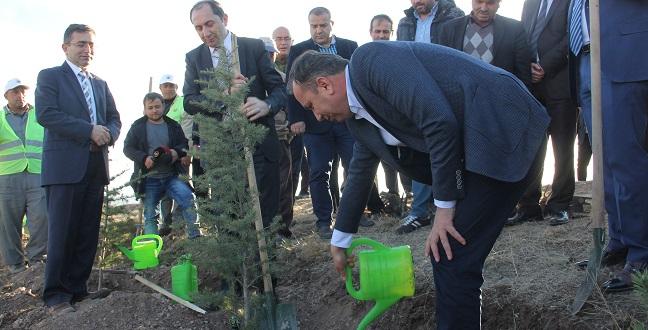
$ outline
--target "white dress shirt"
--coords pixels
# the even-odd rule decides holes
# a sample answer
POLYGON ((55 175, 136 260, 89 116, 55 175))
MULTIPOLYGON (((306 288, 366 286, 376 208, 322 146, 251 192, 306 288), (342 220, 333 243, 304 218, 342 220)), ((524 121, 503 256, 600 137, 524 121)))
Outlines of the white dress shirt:
MULTIPOLYGON (((80 72, 87 77, 85 78, 89 80, 89 84, 91 91, 90 96, 92 99, 92 103, 90 107, 93 115, 90 119, 95 118, 95 122, 91 122, 91 124, 96 125, 97 112, 96 109, 96 100, 94 94, 94 90, 92 84, 92 80, 90 80, 91 76, 88 71, 84 71, 79 67, 73 63, 66 59, 67 64, 69 65, 73 72, 75 77, 76 77, 80 87, 83 92, 83 84, 79 75, 80 72)), ((85 95, 84 98, 85 100, 85 95)))
MULTIPOLYGON (((232 48, 232 38, 231 33, 228 29, 227 35, 223 41, 223 47, 225 48, 227 56, 229 57, 231 56, 232 48)), ((209 47, 213 65, 214 68, 216 68, 219 62, 220 56, 220 50, 219 48, 215 48, 209 47)))

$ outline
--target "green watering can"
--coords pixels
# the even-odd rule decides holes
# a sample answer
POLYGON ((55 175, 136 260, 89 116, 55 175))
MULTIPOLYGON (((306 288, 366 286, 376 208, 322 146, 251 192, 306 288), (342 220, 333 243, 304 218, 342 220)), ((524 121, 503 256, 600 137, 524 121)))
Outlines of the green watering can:
POLYGON ((198 276, 197 267, 193 264, 191 255, 185 255, 181 256, 178 264, 171 268, 172 293, 188 301, 192 302, 192 296, 198 292, 198 276))
POLYGON ((375 305, 361 321, 357 329, 364 329, 374 320, 403 297, 414 296, 414 274, 412 254, 409 246, 402 246, 390 248, 376 241, 366 238, 359 238, 353 240, 346 252, 348 256, 352 255, 354 248, 363 245, 373 248, 372 250, 363 250, 358 253, 360 289, 355 291, 352 281, 352 271, 350 267, 346 267, 346 289, 351 296, 358 300, 375 300, 375 305))
POLYGON ((132 240, 132 250, 128 250, 125 246, 117 245, 117 248, 127 256, 130 260, 134 262, 134 269, 139 270, 155 267, 159 264, 158 256, 163 246, 163 241, 160 236, 153 234, 147 234, 143 235, 137 236, 132 240))

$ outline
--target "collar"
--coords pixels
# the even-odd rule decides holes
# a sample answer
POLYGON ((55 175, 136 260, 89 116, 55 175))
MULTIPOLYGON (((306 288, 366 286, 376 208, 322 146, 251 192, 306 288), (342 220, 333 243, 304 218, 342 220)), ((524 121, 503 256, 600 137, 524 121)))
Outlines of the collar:
POLYGON ((348 102, 350 110, 358 119, 358 109, 365 109, 359 101, 352 87, 350 79, 349 66, 347 65, 345 69, 345 73, 346 89, 348 102))
POLYGON ((325 47, 319 44, 313 40, 313 44, 314 43, 318 46, 322 48, 329 48, 336 44, 335 34, 331 36, 331 41, 328 47, 325 47))
MULTIPOLYGON (((77 77, 79 72, 84 72, 84 70, 83 70, 79 67, 67 59, 66 58, 66 63, 69 65, 73 72, 76 78, 77 77)), ((89 73, 86 69, 85 73, 86 73, 88 77, 90 77, 89 73)))
POLYGON ((488 26, 493 24, 496 19, 497 15, 495 15, 491 21, 487 24, 483 26, 479 25, 474 19, 473 17, 473 13, 471 12, 469 16, 469 23, 471 23, 478 26, 478 27, 483 28, 488 27, 488 26))
POLYGON ((15 116, 19 116, 21 117, 29 113, 29 112, 32 108, 33 107, 29 104, 27 104, 27 110, 25 110, 21 115, 13 113, 8 107, 8 105, 4 105, 3 109, 5 116, 10 114, 15 116))
MULTIPOLYGON (((426 19, 434 19, 436 16, 436 12, 438 9, 439 1, 437 1, 433 6, 430 11, 430 13, 426 19)), ((413 14, 416 19, 416 20, 421 21, 420 15, 418 13, 414 7, 412 7, 413 11, 413 14)))
MULTIPOLYGON (((230 31, 228 30, 227 34, 223 41, 223 46, 225 49, 227 53, 231 53, 232 49, 232 36, 230 31)), ((213 56, 218 53, 218 49, 216 48, 208 47, 210 51, 210 54, 213 56)))

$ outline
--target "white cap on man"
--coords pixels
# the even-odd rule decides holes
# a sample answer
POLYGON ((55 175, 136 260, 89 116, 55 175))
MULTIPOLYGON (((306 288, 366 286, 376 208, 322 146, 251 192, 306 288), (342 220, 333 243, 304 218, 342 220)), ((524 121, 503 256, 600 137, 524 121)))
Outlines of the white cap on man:
POLYGON ((159 85, 161 85, 166 83, 170 83, 175 85, 179 85, 175 82, 174 76, 170 74, 163 74, 160 79, 159 85))
POLYGON ((27 89, 30 87, 24 83, 19 79, 17 78, 16 78, 9 80, 5 85, 3 94, 6 94, 8 91, 18 87, 21 86, 27 89))
POLYGON ((278 51, 275 47, 272 39, 268 37, 260 37, 259 39, 263 41, 264 42, 265 50, 271 53, 277 53, 278 51))

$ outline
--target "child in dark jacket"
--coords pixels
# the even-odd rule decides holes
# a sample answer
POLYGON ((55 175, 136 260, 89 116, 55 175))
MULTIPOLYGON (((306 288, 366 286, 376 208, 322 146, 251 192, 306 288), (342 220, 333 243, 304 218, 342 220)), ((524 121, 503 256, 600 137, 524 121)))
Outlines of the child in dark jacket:
POLYGON ((144 194, 144 216, 145 220, 144 229, 144 234, 158 234, 158 222, 157 205, 165 193, 176 202, 181 213, 186 222, 188 238, 192 239, 201 236, 193 193, 189 185, 177 176, 181 173, 185 173, 186 169, 179 160, 186 155, 188 144, 181 127, 177 122, 164 115, 163 96, 157 93, 147 93, 143 100, 145 116, 139 119, 132 124, 124 143, 124 154, 130 159, 134 161, 135 169, 139 169, 142 176, 139 192, 144 194))

